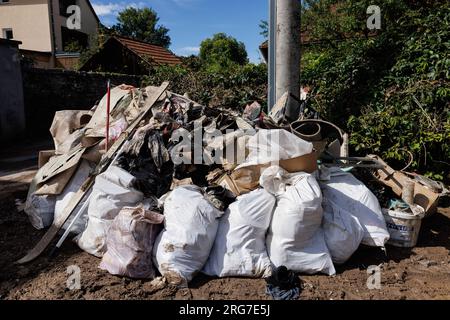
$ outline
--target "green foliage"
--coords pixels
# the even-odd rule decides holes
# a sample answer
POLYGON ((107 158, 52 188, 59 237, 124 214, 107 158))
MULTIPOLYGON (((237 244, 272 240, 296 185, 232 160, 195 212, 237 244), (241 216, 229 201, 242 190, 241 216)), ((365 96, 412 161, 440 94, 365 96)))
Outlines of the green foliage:
POLYGON ((143 85, 158 85, 164 81, 170 81, 170 90, 179 93, 186 93, 194 100, 205 105, 216 106, 223 106, 238 110, 242 110, 246 104, 256 101, 260 102, 264 106, 266 105, 267 75, 267 68, 265 64, 247 64, 242 66, 238 65, 234 65, 227 70, 223 70, 220 72, 213 72, 204 68, 200 70, 191 69, 185 66, 161 66, 154 69, 151 75, 144 78, 143 85))
POLYGON ((260 31, 260 35, 261 35, 266 39, 268 38, 269 34, 269 28, 268 21, 264 20, 261 20, 259 25, 260 31))
POLYGON ((77 53, 78 53, 84 50, 84 47, 76 40, 72 40, 64 45, 64 49, 63 47, 64 52, 77 53))
POLYGON ((365 28, 367 7, 372 1, 353 0, 341 1, 334 11, 328 8, 337 1, 325 0, 310 1, 309 9, 305 9, 303 23, 307 24, 312 38, 321 40, 320 44, 308 49, 302 58, 302 82, 313 85, 315 94, 314 107, 321 111, 322 115, 351 132, 351 146, 358 154, 376 153, 400 169, 410 161, 409 151, 415 158, 409 170, 417 170, 437 179, 450 181, 450 48, 450 6, 447 1, 409 0, 392 0, 381 2, 382 30, 371 36, 365 28))
POLYGON ((103 45, 107 40, 110 37, 111 31, 101 24, 100 25, 97 34, 91 36, 90 39, 89 43, 89 47, 84 49, 80 51, 80 58, 77 67, 79 68, 85 64, 89 59, 103 47, 103 45))
POLYGON ((231 69, 237 65, 243 65, 248 63, 248 57, 244 43, 238 41, 234 38, 223 33, 218 33, 211 38, 205 39, 201 44, 199 57, 211 73, 212 72, 220 72, 231 69))
POLYGON ((120 12, 117 19, 118 23, 111 28, 119 35, 132 38, 167 48, 171 45, 171 40, 168 34, 169 29, 161 25, 157 25, 159 21, 159 18, 157 14, 153 9, 149 8, 136 9, 136 8, 129 7, 120 12))

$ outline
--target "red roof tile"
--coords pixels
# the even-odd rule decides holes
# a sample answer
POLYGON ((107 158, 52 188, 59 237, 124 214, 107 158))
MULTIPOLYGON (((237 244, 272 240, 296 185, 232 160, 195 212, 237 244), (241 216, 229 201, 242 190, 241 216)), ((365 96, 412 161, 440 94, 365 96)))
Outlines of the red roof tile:
POLYGON ((141 57, 149 56, 152 60, 159 64, 175 65, 183 63, 178 57, 168 50, 162 47, 144 42, 116 36, 113 37, 129 49, 141 57))

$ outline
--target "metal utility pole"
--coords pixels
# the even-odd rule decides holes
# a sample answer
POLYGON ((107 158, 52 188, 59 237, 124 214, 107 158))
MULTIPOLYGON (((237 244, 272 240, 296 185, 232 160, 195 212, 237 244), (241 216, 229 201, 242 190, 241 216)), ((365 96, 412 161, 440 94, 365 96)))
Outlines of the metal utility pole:
POLYGON ((268 106, 269 112, 276 102, 276 12, 276 4, 277 0, 269 0, 269 30, 268 53, 268 106))
MULTIPOLYGON (((275 10, 276 24, 271 21, 270 28, 271 35, 270 40, 272 40, 272 34, 276 33, 275 45, 269 43, 269 68, 273 60, 270 54, 271 49, 275 49, 275 83, 269 84, 269 89, 273 84, 275 88, 275 100, 277 100, 287 91, 298 98, 300 91, 300 9, 301 7, 300 0, 271 0, 271 13, 273 13, 272 8, 274 1, 276 6, 275 10)), ((299 111, 299 103, 293 99, 289 99, 286 115, 288 119, 293 120, 297 119, 299 111)))

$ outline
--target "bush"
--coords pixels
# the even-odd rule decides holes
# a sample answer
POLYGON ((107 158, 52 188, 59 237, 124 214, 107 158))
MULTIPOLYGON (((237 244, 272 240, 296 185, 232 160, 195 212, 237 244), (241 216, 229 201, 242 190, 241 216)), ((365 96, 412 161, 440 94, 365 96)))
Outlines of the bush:
MULTIPOLYGON (((377 153, 400 170, 410 161, 410 152, 414 158, 410 170, 416 170, 438 180, 450 181, 450 98, 450 42, 449 3, 441 1, 415 1, 391 0, 382 9, 384 17, 383 29, 377 36, 350 40, 315 47, 302 56, 302 78, 305 83, 313 84, 316 97, 312 106, 321 111, 322 115, 350 132, 351 136, 350 144, 354 154, 365 155, 369 153, 377 153)), ((361 1, 351 0, 341 10, 351 12, 361 1)))
POLYGON ((213 72, 202 68, 194 70, 185 66, 161 66, 154 69, 149 76, 144 77, 143 85, 158 85, 164 81, 170 81, 170 90, 182 94, 187 93, 193 100, 205 105, 216 106, 221 106, 237 110, 242 110, 246 104, 257 101, 266 107, 267 77, 267 68, 265 64, 247 64, 243 66, 236 65, 220 72, 213 72))

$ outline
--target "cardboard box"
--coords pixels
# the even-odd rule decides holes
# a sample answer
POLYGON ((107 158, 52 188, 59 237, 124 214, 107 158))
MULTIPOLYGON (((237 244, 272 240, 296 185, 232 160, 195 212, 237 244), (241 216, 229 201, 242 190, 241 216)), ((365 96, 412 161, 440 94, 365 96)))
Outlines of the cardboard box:
MULTIPOLYGON (((391 188, 394 193, 399 197, 402 198, 403 189, 406 183, 411 180, 408 176, 403 173, 392 168, 379 157, 375 155, 369 155, 369 156, 385 165, 385 168, 376 170, 373 175, 379 182, 391 188)), ((429 216, 436 212, 440 194, 424 186, 415 180, 414 183, 414 203, 425 209, 425 216, 429 216)))
MULTIPOLYGON (((236 196, 251 192, 259 187, 259 178, 264 170, 275 163, 259 165, 246 167, 235 170, 230 174, 225 174, 218 180, 217 184, 231 191, 236 196)), ((303 172, 312 173, 318 169, 317 161, 319 156, 319 152, 315 151, 312 153, 295 158, 286 160, 280 160, 278 165, 290 173, 299 172, 303 172)))

